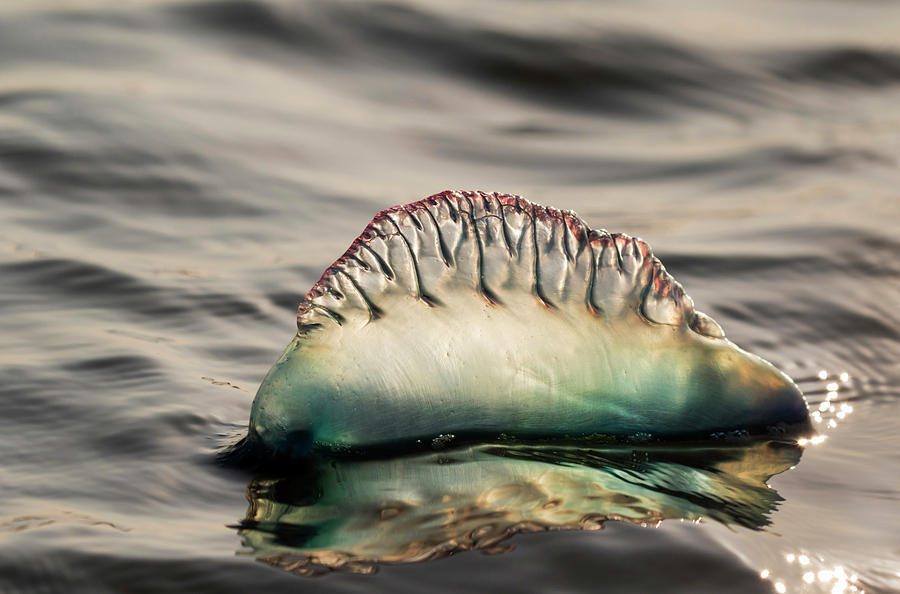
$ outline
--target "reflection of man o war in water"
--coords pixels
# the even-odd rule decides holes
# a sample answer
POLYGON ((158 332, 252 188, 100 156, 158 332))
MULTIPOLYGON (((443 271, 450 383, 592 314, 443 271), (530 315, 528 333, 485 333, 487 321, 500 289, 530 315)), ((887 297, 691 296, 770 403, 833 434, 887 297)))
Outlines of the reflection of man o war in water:
POLYGON ((248 490, 249 510, 238 528, 244 543, 262 561, 305 576, 334 571, 372 573, 381 565, 436 560, 462 551, 504 552, 512 547, 506 540, 517 534, 553 530, 599 530, 608 519, 653 526, 665 519, 697 521, 702 518, 758 530, 764 528, 782 497, 764 481, 798 463, 802 450, 796 445, 767 441, 748 445, 713 447, 582 448, 577 446, 489 445, 382 460, 335 460, 319 462, 286 478, 254 480, 248 490))
POLYGON ((734 434, 778 436, 807 434, 811 428, 806 404, 796 384, 769 363, 733 345, 714 320, 694 309, 692 301, 641 239, 591 229, 574 213, 533 204, 515 196, 474 192, 447 192, 380 212, 344 254, 324 274, 299 305, 297 335, 263 381, 253 403, 248 435, 239 449, 263 449, 265 457, 302 457, 315 450, 369 453, 386 447, 404 451, 449 435, 468 440, 495 440, 502 434, 523 438, 609 438, 627 441, 654 439, 705 439, 734 434))

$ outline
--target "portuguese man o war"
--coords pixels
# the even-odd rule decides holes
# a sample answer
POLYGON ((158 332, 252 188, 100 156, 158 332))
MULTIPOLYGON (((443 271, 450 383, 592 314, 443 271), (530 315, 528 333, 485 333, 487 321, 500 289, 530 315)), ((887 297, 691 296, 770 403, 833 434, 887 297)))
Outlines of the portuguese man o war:
POLYGON ((420 201, 381 211, 308 293, 298 307, 298 332, 264 379, 256 395, 243 445, 276 457, 301 458, 315 452, 364 454, 387 451, 408 451, 467 441, 544 440, 599 440, 607 443, 714 439, 732 435, 795 438, 812 433, 806 401, 790 378, 766 361, 735 346, 713 319, 694 309, 693 302, 642 239, 591 228, 573 212, 537 205, 517 196, 493 193, 445 191, 420 201))

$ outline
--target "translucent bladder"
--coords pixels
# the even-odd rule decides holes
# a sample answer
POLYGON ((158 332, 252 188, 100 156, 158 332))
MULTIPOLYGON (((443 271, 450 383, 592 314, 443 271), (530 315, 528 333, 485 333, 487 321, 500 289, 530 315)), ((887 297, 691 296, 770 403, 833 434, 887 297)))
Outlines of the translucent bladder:
POLYGON ((385 450, 409 451, 434 441, 492 441, 503 435, 524 438, 598 438, 625 441, 704 439, 752 435, 801 436, 811 432, 806 403, 796 385, 774 366, 728 341, 718 323, 695 309, 692 301, 641 239, 593 229, 571 212, 536 205, 514 196, 471 192, 446 192, 380 213, 308 293, 298 309, 298 332, 263 382, 254 400, 246 444, 263 449, 272 457, 302 457, 314 451, 369 453, 385 450))

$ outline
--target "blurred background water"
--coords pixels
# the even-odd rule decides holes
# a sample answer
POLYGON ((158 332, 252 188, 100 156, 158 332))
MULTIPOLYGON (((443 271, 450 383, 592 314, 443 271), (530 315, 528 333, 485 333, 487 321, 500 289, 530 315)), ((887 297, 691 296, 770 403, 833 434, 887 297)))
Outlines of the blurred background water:
MULTIPOLYGON (((900 591, 900 110, 900 3, 885 1, 639 2, 521 1, 298 2, 270 0, 6 0, 0 4, 0 534, 0 589, 4 592, 449 592, 726 591, 741 592, 900 591), (572 530, 514 536, 505 554, 464 553, 425 563, 383 564, 375 576, 340 572, 305 578, 257 561, 260 538, 248 521, 270 512, 272 482, 215 463, 215 453, 244 428, 255 387, 293 333, 296 302, 376 212, 448 188, 498 190, 578 212, 590 225, 644 237, 701 309, 720 321, 731 339, 789 372, 806 391, 824 441, 808 445, 797 467, 774 477, 749 517, 702 513, 734 502, 691 499, 703 486, 664 491, 678 500, 661 524, 623 517, 596 531, 572 530)), ((723 480, 717 467, 695 463, 677 476, 723 480)), ((310 487, 301 476, 285 487, 290 494, 310 487)))

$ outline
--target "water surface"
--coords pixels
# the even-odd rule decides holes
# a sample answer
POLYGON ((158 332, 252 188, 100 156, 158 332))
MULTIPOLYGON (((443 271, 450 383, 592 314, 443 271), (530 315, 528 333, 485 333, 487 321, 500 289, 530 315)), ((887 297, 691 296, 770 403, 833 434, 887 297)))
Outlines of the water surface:
POLYGON ((900 5, 882 2, 661 3, 359 2, 300 3, 252 0, 12 1, 0 5, 0 336, 0 588, 5 592, 505 591, 526 592, 648 591, 829 592, 834 588, 900 591, 900 428, 900 43, 900 5), (733 340, 795 376, 807 394, 825 441, 806 445, 796 469, 746 464, 741 444, 698 459, 635 448, 624 453, 454 450, 428 458, 349 463, 280 477, 260 476, 216 464, 215 453, 244 430, 254 389, 293 333, 296 302, 376 212, 448 188, 498 190, 578 212, 590 225, 644 237, 701 309, 718 320, 733 340), (339 549, 365 553, 365 563, 287 565, 290 554, 339 549), (386 490, 382 500, 355 499, 354 483, 386 490), (416 541, 421 552, 444 546, 430 561, 405 562, 416 541), (458 532, 446 532, 448 510, 459 510, 458 532), (468 524, 481 510, 491 520, 468 524))

